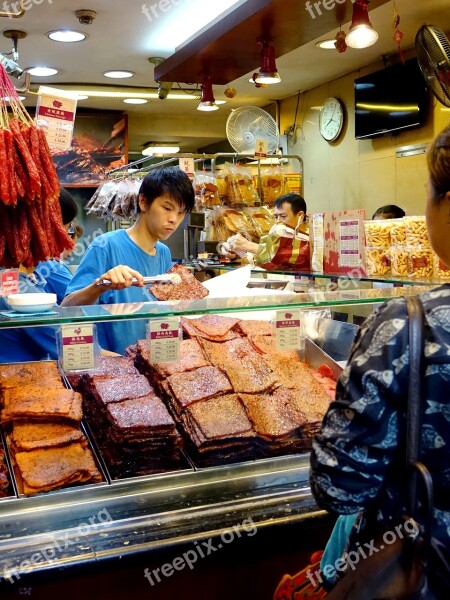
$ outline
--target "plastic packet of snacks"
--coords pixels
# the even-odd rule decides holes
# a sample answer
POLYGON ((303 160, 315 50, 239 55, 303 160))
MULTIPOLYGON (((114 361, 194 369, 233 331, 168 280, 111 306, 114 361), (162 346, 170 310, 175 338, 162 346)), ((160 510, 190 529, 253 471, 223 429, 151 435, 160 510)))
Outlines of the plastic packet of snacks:
POLYGON ((241 205, 254 206, 259 204, 260 200, 257 192, 254 186, 251 170, 247 168, 237 165, 227 164, 224 169, 224 178, 228 185, 228 202, 230 206, 243 206, 241 205))
POLYGON ((378 220, 368 220, 364 222, 366 238, 366 245, 370 248, 376 247, 387 248, 391 245, 390 236, 390 220, 386 219, 382 219, 378 220))
POLYGON ((279 196, 289 193, 290 189, 281 166, 271 166, 261 171, 261 182, 263 202, 268 205, 273 205, 279 196))
POLYGON ((390 227, 390 235, 391 245, 396 246, 401 246, 406 244, 406 224, 404 218, 400 218, 396 219, 389 219, 390 227))
POLYGON ((391 274, 391 265, 390 248, 377 248, 379 247, 372 248, 366 247, 365 252, 366 252, 367 272, 369 276, 381 276, 391 274))
POLYGON ((408 275, 412 278, 424 278, 433 277, 434 266, 433 255, 432 251, 430 247, 415 247, 407 248, 408 252, 408 275))
POLYGON ((214 175, 203 172, 196 172, 195 175, 194 180, 195 202, 196 210, 200 211, 206 208, 210 208, 221 205, 221 203, 218 192, 218 188, 214 175))
POLYGON ((433 276, 437 278, 446 278, 446 279, 450 278, 450 267, 444 264, 437 255, 433 252, 433 276))
POLYGON ((426 221, 425 216, 408 216, 404 217, 406 232, 406 246, 414 246, 429 247, 430 245, 428 237, 426 221))
POLYGON ((391 270, 391 274, 394 276, 408 276, 408 250, 403 246, 391 246, 390 248, 391 270))

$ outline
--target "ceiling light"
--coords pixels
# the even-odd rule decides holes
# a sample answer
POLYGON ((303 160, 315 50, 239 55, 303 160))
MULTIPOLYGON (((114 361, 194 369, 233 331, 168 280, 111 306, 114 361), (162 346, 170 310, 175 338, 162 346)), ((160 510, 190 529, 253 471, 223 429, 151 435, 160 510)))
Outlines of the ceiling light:
POLYGON ((352 21, 349 32, 345 39, 347 45, 352 48, 360 49, 368 47, 374 44, 378 38, 378 33, 373 28, 368 15, 368 0, 356 0, 353 6, 352 21))
POLYGON ((146 99, 142 98, 125 98, 123 101, 124 103, 131 104, 139 105, 140 104, 144 104, 148 102, 146 99))
POLYGON ((226 101, 224 100, 215 100, 215 104, 217 105, 221 105, 226 103, 226 101))
POLYGON ((33 68, 26 69, 29 74, 33 76, 40 77, 44 77, 54 75, 58 73, 58 70, 53 68, 45 67, 31 67, 33 68))
POLYGON ((334 38, 332 39, 328 39, 322 40, 316 43, 315 45, 320 48, 323 49, 331 49, 335 50, 335 40, 334 38))
MULTIPOLYGON (((91 89, 80 89, 70 90, 77 93, 79 99, 82 96, 94 98, 112 98, 125 99, 135 97, 145 99, 158 99, 158 95, 157 91, 153 92, 133 92, 131 87, 128 91, 123 91, 107 89, 99 89, 93 88, 91 89)), ((200 94, 188 94, 176 91, 168 95, 168 99, 177 100, 200 100, 200 94)))
POLYGON ((180 151, 180 147, 172 145, 173 146, 165 145, 159 146, 155 145, 151 145, 142 150, 142 155, 147 156, 166 154, 175 154, 180 151))
POLYGON ((113 71, 108 71, 103 73, 105 77, 114 78, 128 78, 134 76, 134 73, 130 71, 122 70, 111 70, 113 71))
POLYGON ((87 95, 77 95, 77 99, 78 101, 87 99, 90 97, 87 95))
POLYGON ((215 101, 211 81, 208 77, 202 84, 202 93, 199 105, 197 106, 197 110, 202 111, 214 111, 219 109, 215 101))
POLYGON ((275 48, 271 45, 270 40, 262 40, 261 62, 261 66, 258 72, 254 78, 254 83, 265 84, 274 84, 280 82, 281 80, 280 76, 277 70, 275 59, 275 48))
POLYGON ((52 31, 47 34, 50 40, 61 42, 70 43, 82 41, 86 39, 87 35, 81 32, 76 31, 72 30, 55 30, 57 31, 52 31))

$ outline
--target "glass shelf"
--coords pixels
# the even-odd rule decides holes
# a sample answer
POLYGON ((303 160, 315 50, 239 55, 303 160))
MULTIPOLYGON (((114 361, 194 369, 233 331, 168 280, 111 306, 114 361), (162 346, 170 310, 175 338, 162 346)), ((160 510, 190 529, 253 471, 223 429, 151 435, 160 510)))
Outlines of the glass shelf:
POLYGON ((67 307, 55 307, 48 315, 42 314, 37 315, 25 314, 19 317, 10 317, 0 314, 0 328, 8 328, 57 325, 67 323, 111 321, 157 318, 170 316, 215 313, 230 313, 249 310, 254 311, 270 310, 296 307, 301 308, 328 307, 342 305, 379 303, 391 298, 410 294, 414 295, 426 290, 428 286, 419 285, 415 285, 401 288, 351 289, 333 291, 319 291, 303 293, 287 292, 261 294, 256 296, 247 296, 227 298, 206 298, 202 300, 182 300, 171 302, 155 302, 67 307))

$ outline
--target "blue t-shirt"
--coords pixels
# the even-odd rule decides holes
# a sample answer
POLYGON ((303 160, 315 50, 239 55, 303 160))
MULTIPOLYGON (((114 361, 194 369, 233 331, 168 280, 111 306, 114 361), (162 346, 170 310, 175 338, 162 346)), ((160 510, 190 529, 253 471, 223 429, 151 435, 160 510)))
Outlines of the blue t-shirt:
POLYGON ((52 260, 39 263, 35 270, 45 281, 44 288, 45 292, 50 293, 55 293, 57 296, 57 303, 60 304, 65 296, 67 287, 73 277, 72 273, 66 264, 62 261, 52 260))
MULTIPOLYGON (((143 250, 133 241, 125 230, 117 230, 97 237, 89 247, 67 289, 66 295, 82 289, 91 284, 99 277, 111 269, 119 265, 126 265, 145 276, 159 275, 167 272, 171 265, 171 256, 169 248, 160 242, 155 245, 156 252, 153 257, 143 250)), ((107 323, 97 323, 100 346, 105 349, 123 354, 127 346, 146 336, 145 320, 131 320, 107 323)), ((153 301, 154 297, 149 293, 146 287, 143 288, 132 286, 122 290, 108 290, 101 295, 96 303, 103 304, 132 303, 153 301)))
MULTIPOLYGON (((12 363, 50 359, 57 360, 56 339, 56 327, 45 326, 41 327, 32 327, 22 328, 0 329, 0 363, 12 363)), ((26 275, 19 272, 19 291, 22 293, 40 293, 45 292, 44 286, 46 281, 36 272, 31 275, 26 275)), ((11 310, 11 308, 0 295, 0 311, 11 310)))

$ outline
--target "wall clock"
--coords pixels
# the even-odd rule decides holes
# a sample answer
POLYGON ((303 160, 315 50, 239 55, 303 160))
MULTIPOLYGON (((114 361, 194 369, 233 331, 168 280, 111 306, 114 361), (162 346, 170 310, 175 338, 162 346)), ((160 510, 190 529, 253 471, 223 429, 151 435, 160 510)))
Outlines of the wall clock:
POLYGON ((328 141, 333 141, 338 138, 342 130, 344 122, 344 107, 340 101, 337 98, 331 97, 324 101, 320 111, 319 120, 319 130, 323 138, 328 141))

